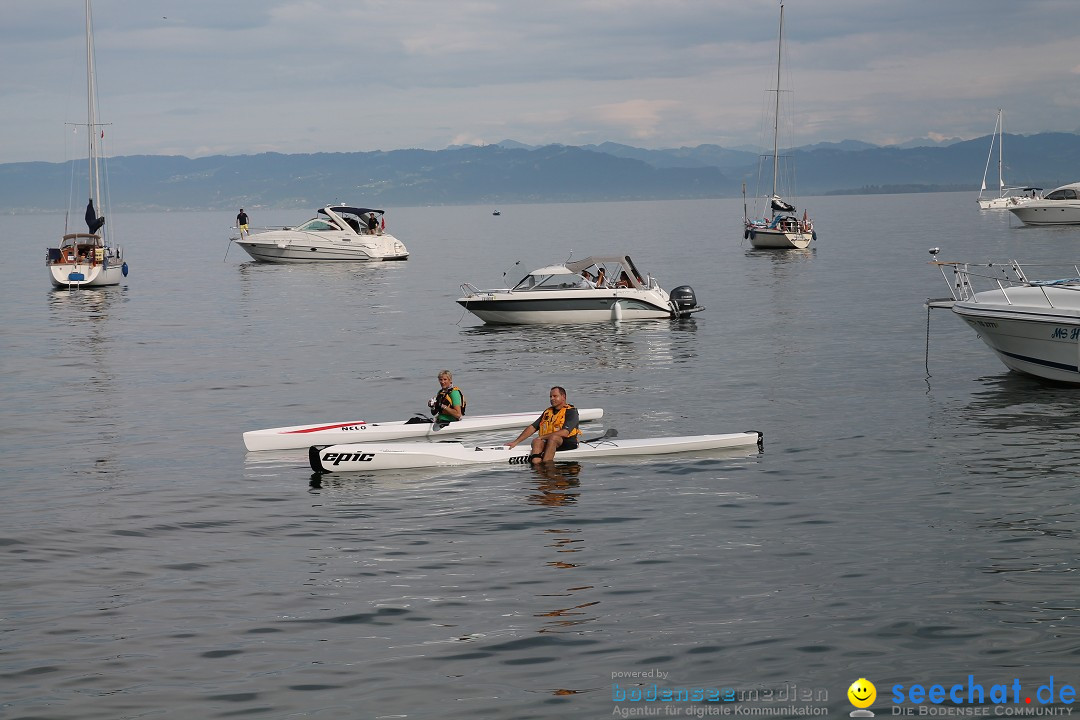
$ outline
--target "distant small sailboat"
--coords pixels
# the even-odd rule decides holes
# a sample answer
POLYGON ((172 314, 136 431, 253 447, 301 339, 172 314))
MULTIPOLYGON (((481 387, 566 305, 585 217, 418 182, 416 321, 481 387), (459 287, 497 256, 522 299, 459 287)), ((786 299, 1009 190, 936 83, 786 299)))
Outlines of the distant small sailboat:
POLYGON ((87 231, 69 233, 66 228, 59 247, 48 247, 46 264, 54 287, 65 288, 117 285, 128 273, 128 267, 119 248, 111 245, 106 238, 105 217, 97 213, 104 210, 101 179, 101 166, 102 162, 100 142, 104 135, 102 125, 97 122, 96 83, 91 4, 86 0, 86 48, 88 101, 87 112, 89 175, 89 199, 84 215, 87 231))
POLYGON ((998 109, 994 132, 991 137, 990 149, 985 169, 979 196, 977 200, 980 209, 1004 209, 1025 203, 1033 199, 1036 189, 1028 188, 1022 189, 1034 193, 1030 196, 1016 194, 1022 188, 1016 187, 1006 187, 1003 178, 1003 121, 1002 110, 998 109), (987 189, 986 180, 996 141, 998 151, 999 197, 983 197, 987 189))
MULTIPOLYGON (((805 249, 817 236, 808 213, 805 209, 801 220, 796 216, 797 211, 794 205, 784 200, 779 193, 780 172, 778 139, 779 135, 781 70, 784 20, 784 6, 781 2, 779 28, 776 94, 773 120, 772 175, 772 191, 766 199, 767 204, 760 216, 751 219, 747 212, 744 198, 744 239, 749 239, 754 248, 783 249, 805 249)), ((759 168, 759 186, 761 173, 759 168)))

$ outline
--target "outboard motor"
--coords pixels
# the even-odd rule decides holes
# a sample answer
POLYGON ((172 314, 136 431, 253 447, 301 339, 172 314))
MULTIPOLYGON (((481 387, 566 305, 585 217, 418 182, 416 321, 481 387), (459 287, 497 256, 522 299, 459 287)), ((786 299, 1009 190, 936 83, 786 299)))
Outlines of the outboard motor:
POLYGON ((694 310, 697 306, 696 296, 691 286, 687 285, 675 287, 669 294, 670 300, 680 315, 688 314, 694 310))

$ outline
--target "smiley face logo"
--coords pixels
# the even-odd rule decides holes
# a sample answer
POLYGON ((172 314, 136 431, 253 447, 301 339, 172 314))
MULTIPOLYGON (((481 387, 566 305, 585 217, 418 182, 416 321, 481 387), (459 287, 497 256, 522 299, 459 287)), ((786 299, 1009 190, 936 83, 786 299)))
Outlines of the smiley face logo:
POLYGON ((854 707, 863 709, 872 705, 876 699, 876 688, 871 682, 864 678, 858 678, 848 689, 847 695, 849 700, 854 707))

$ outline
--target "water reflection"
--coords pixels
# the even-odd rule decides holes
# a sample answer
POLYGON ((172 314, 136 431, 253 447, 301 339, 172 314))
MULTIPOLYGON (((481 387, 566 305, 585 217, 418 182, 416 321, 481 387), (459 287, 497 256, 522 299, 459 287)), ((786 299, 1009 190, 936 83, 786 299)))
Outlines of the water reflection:
POLYGON ((49 346, 44 357, 60 367, 50 377, 50 390, 62 397, 65 416, 64 448, 77 456, 71 460, 78 472, 105 474, 114 473, 119 457, 119 414, 117 402, 121 386, 115 374, 111 349, 115 340, 112 317, 115 304, 125 302, 126 285, 103 288, 56 289, 50 291, 47 299, 51 332, 47 335, 49 346))
POLYGON ((402 311, 396 300, 400 291, 399 286, 405 263, 270 263, 250 261, 236 266, 240 281, 241 299, 254 301, 248 309, 261 309, 261 303, 310 303, 312 307, 325 305, 328 297, 343 298, 368 304, 374 311, 402 311))
MULTIPOLYGON (((567 585, 563 590, 544 592, 538 595, 545 603, 552 602, 547 598, 558 598, 557 607, 533 614, 538 618, 544 618, 537 634, 574 632, 583 624, 595 621, 597 617, 589 608, 599 605, 599 601, 589 600, 587 593, 595 588, 588 579, 588 564, 582 554, 587 550, 582 528, 561 526, 543 529, 545 547, 553 549, 555 556, 545 562, 546 568, 561 571, 573 571, 573 575, 561 577, 559 585, 567 585)), ((550 508, 565 508, 578 502, 580 494, 581 464, 574 462, 555 462, 531 467, 534 491, 527 496, 527 503, 550 508)))
POLYGON ((501 368, 508 358, 519 359, 523 353, 542 360, 544 365, 560 371, 579 371, 584 368, 625 371, 669 366, 695 362, 699 356, 697 323, 692 319, 540 326, 530 325, 482 325, 463 328, 461 332, 469 341, 470 353, 477 364, 501 368))
POLYGON ((528 495, 528 501, 532 504, 554 507, 566 506, 577 502, 580 485, 579 477, 581 470, 581 465, 576 462, 555 462, 531 465, 531 469, 536 478, 536 493, 528 495))
POLYGON ((745 251, 746 258, 755 258, 766 257, 772 260, 773 264, 779 266, 790 265, 811 260, 816 256, 816 247, 812 246, 807 248, 777 249, 760 249, 751 247, 745 251))

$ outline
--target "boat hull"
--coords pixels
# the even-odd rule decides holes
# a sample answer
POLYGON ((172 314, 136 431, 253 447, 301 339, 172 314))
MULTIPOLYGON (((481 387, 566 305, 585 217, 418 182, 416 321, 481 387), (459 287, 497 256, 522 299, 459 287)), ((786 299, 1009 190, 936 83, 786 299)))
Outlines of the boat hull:
MULTIPOLYGON (((409 424, 405 421, 375 422, 340 422, 273 428, 244 432, 243 437, 246 449, 250 451, 259 451, 306 448, 315 445, 330 445, 348 443, 425 439, 433 441, 462 434, 510 428, 522 429, 540 416, 539 412, 517 413, 466 417, 459 421, 440 425, 432 423, 417 423, 409 424)), ((600 408, 579 408, 579 420, 584 422, 603 418, 604 411, 600 408)))
POLYGON ((330 241, 320 238, 291 237, 270 232, 233 241, 242 248, 256 261, 278 263, 345 262, 370 262, 406 260, 409 254, 404 245, 391 235, 386 234, 373 237, 371 241, 351 240, 330 241))
POLYGON ((671 318, 674 314, 670 303, 658 296, 649 297, 646 291, 623 290, 618 292, 592 291, 577 291, 572 295, 568 293, 553 293, 541 298, 525 298, 521 294, 505 293, 459 298, 457 303, 487 324, 548 324, 601 322, 671 318))
POLYGON ((1008 207, 1009 211, 1018 219, 1026 225, 1039 226, 1068 225, 1080 225, 1080 202, 1051 202, 1035 200, 1021 205, 1008 207))
MULTIPOLYGON (((1080 308, 1076 308, 1077 292, 1062 296, 1055 303, 1053 290, 1047 292, 1055 307, 1045 304, 1041 306, 1025 305, 1020 290, 1035 297, 1043 296, 1041 288, 1018 288, 1010 290, 1010 298, 1014 304, 983 302, 957 302, 952 305, 952 311, 963 319, 1008 368, 1026 374, 1058 382, 1080 383, 1080 308)), ((1058 289, 1057 293, 1069 292, 1058 289)))
POLYGON ((751 228, 747 234, 753 248, 764 249, 803 249, 809 246, 813 238, 812 232, 796 231, 788 231, 770 228, 751 228))
POLYGON ((52 285, 57 288, 98 287, 116 285, 120 284, 124 276, 123 264, 115 264, 111 265, 80 263, 58 263, 48 265, 52 285))
POLYGON ((1028 202, 1032 199, 1021 196, 1006 196, 995 198, 981 198, 977 200, 980 209, 1006 209, 1019 206, 1028 202))
MULTIPOLYGON (((314 446, 309 449, 309 463, 313 471, 323 473, 445 467, 484 464, 499 464, 520 465, 529 463, 530 447, 525 444, 514 448, 467 446, 457 443, 409 443, 387 444, 357 443, 324 447, 314 446)), ((590 443, 581 443, 577 449, 558 452, 556 458, 563 461, 622 456, 671 454, 731 448, 762 446, 762 435, 758 432, 627 440, 601 440, 590 443)))

